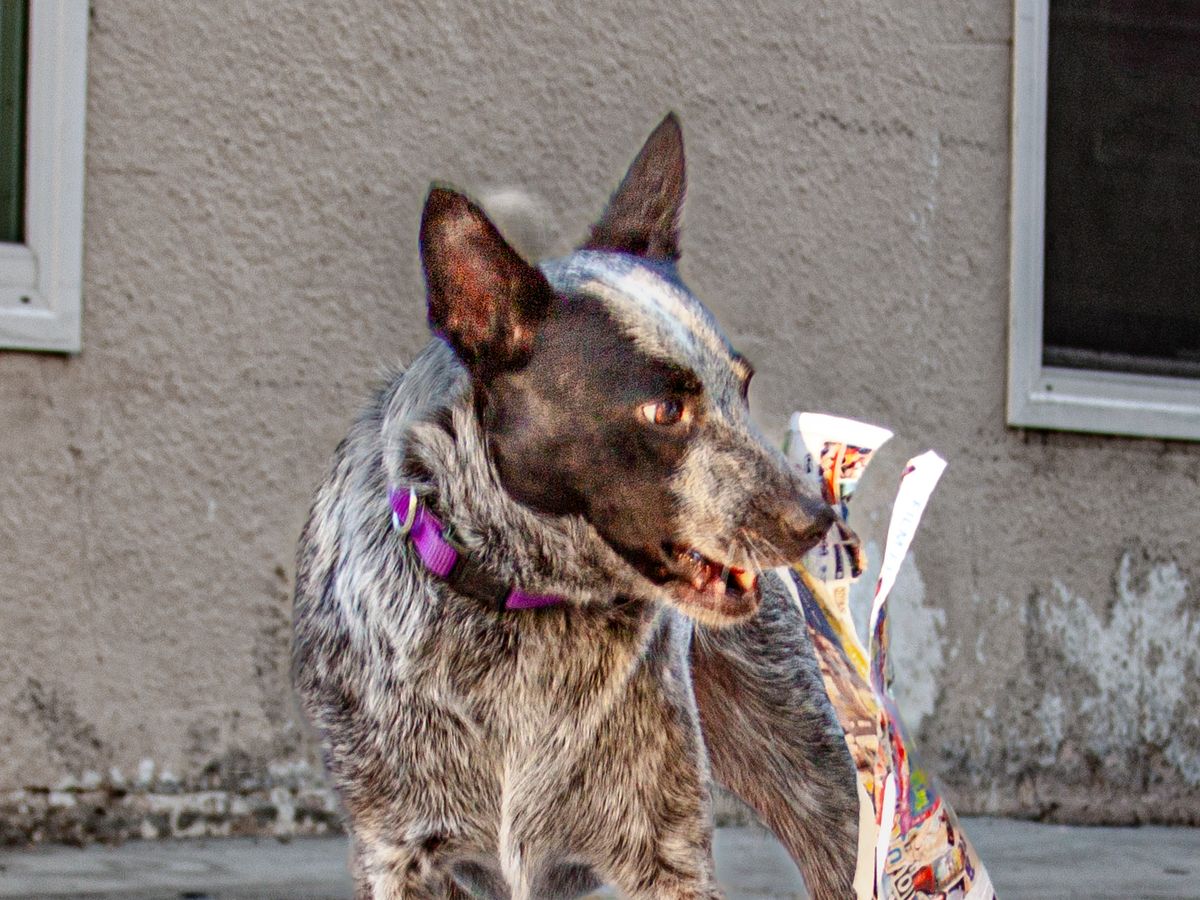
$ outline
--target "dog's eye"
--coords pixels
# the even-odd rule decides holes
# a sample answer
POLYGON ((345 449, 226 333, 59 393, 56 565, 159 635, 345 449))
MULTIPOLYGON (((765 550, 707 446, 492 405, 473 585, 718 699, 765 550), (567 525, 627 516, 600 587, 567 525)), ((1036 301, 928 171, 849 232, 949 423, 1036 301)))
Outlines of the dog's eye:
POLYGON ((685 424, 691 420, 691 411, 684 401, 677 398, 669 398, 662 400, 644 404, 639 409, 640 413, 645 420, 651 424, 662 426, 671 426, 681 424, 685 424))

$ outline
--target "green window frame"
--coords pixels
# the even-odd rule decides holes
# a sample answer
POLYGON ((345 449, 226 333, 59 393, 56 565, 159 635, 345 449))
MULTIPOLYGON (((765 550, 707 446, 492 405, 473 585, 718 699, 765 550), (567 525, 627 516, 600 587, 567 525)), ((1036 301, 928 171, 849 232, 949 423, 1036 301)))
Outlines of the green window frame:
POLYGON ((28 3, 24 0, 0 0, 0 243, 21 243, 24 238, 24 211, 26 74, 28 58, 28 3))

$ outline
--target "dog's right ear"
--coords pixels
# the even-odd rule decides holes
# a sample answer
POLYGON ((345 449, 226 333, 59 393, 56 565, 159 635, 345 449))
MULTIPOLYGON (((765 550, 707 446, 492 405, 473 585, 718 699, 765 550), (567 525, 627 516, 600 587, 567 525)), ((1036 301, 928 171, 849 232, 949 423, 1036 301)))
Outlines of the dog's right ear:
POLYGON ((507 243, 481 209, 460 192, 434 184, 427 195, 420 228, 420 251, 428 292, 428 318, 433 329, 444 338, 475 377, 485 377, 507 369, 519 368, 528 358, 537 331, 549 311, 554 292, 540 271, 526 261, 507 243))

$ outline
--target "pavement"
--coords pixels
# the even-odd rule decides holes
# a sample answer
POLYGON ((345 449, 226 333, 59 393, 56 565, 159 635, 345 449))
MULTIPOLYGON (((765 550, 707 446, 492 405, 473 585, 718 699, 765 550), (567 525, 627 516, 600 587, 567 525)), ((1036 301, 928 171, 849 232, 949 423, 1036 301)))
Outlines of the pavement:
MULTIPOLYGON (((53 848, 0 852, 0 898, 76 900, 348 900, 353 895, 346 873, 347 849, 343 838, 314 838, 280 841, 235 838, 164 842, 131 842, 121 847, 53 848)), ((1200 899, 1200 829, 1153 827, 1129 828, 1087 828, 985 818, 966 818, 961 821, 987 868, 1001 900, 1088 898, 1096 900, 1200 899)), ((730 900, 801 900, 806 896, 797 870, 773 838, 756 827, 718 828, 715 841, 718 874, 730 900)), ((617 896, 606 892, 594 898, 617 896)))

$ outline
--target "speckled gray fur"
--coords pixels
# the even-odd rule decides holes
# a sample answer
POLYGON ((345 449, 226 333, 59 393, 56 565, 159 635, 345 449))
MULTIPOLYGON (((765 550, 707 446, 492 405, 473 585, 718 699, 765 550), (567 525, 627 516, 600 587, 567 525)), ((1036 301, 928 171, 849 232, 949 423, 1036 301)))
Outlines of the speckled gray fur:
MULTIPOLYGON (((294 674, 307 713, 323 738, 327 764, 349 814, 359 898, 489 897, 534 900, 576 896, 602 879, 632 898, 719 898, 711 854, 710 778, 721 780, 754 806, 796 857, 815 900, 850 897, 858 818, 854 773, 797 611, 773 574, 764 574, 758 615, 724 628, 685 616, 667 591, 637 572, 583 517, 543 515, 519 503, 502 487, 480 422, 472 379, 445 343, 437 339, 380 390, 339 447, 330 477, 320 489, 301 540, 295 606, 294 674), (539 611, 499 612, 430 575, 391 525, 388 484, 407 484, 436 501, 468 553, 496 578, 527 590, 561 595, 566 603, 539 611)), ((543 268, 556 290, 597 297, 642 350, 679 361, 702 380, 712 411, 671 486, 690 522, 692 544, 755 568, 785 562, 776 548, 731 540, 761 491, 793 487, 785 465, 751 425, 730 367, 728 343, 701 304, 660 269, 611 253, 585 251, 543 268)))

